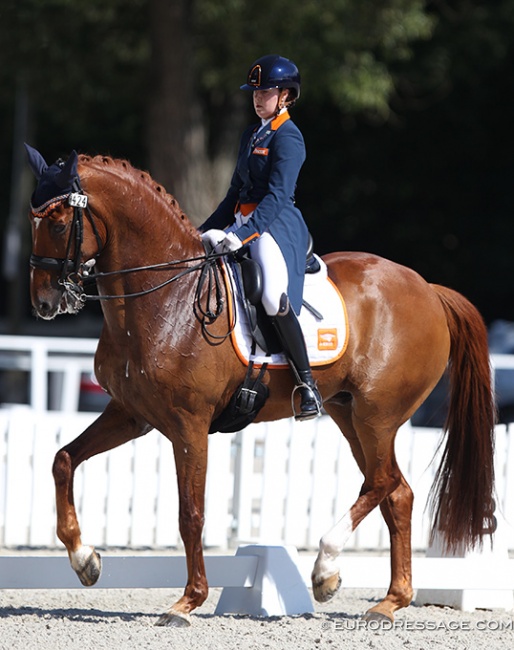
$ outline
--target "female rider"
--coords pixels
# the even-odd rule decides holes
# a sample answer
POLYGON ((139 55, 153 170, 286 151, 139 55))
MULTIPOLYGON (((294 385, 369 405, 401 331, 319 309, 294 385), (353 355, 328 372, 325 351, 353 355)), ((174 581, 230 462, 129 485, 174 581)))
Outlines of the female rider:
POLYGON ((218 252, 230 252, 248 245, 249 255, 261 265, 263 276, 263 290, 262 303, 276 328, 297 381, 301 404, 296 419, 308 419, 320 415, 321 398, 312 376, 304 338, 297 316, 301 308, 307 249, 309 234, 300 210, 294 204, 294 194, 298 175, 305 158, 305 147, 302 135, 290 118, 288 110, 300 96, 300 77, 298 69, 292 61, 277 55, 267 55, 255 61, 248 72, 247 81, 240 89, 253 91, 253 105, 260 122, 249 127, 242 135, 237 163, 227 195, 214 212, 200 228, 205 246, 218 252))

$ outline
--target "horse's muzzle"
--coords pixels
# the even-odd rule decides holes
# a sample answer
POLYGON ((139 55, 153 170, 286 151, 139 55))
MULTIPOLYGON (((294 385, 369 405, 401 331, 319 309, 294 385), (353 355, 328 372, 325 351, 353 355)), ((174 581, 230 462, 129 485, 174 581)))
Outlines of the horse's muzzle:
POLYGON ((76 314, 83 306, 83 302, 80 297, 80 293, 70 291, 65 284, 57 286, 42 284, 38 284, 33 280, 31 287, 31 300, 35 315, 45 320, 52 320, 58 315, 67 313, 72 314, 76 314))
POLYGON ((53 295, 47 294, 34 297, 33 296, 32 303, 35 315, 46 320, 51 320, 61 313, 64 313, 61 306, 63 301, 63 292, 56 291, 53 295))

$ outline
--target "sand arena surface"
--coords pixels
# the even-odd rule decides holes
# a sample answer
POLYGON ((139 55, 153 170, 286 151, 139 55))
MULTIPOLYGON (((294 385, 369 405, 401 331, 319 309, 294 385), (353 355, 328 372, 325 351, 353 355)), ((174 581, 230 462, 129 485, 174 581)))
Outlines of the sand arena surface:
POLYGON ((319 648, 342 648, 346 650, 376 648, 383 650, 406 648, 410 650, 504 650, 514 647, 514 612, 478 610, 472 613, 456 611, 448 608, 411 606, 398 612, 394 626, 383 626, 373 623, 366 626, 360 619, 360 615, 385 595, 383 590, 343 590, 329 603, 315 605, 315 613, 299 616, 261 618, 237 615, 213 616, 220 590, 212 589, 206 603, 193 614, 193 625, 186 629, 158 627, 154 625, 159 616, 181 595, 182 589, 92 590, 83 589, 74 590, 0 590, 0 650, 122 650, 150 648, 154 650, 177 648, 200 650, 259 650, 269 648, 275 650, 311 650, 319 648))

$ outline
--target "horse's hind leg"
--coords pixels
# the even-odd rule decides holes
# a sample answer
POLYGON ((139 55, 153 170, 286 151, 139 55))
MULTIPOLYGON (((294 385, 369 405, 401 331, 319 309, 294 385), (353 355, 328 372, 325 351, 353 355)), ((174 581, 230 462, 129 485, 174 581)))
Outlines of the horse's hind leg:
POLYGON ((402 475, 400 485, 380 503, 380 508, 389 530, 390 537, 391 579, 387 595, 383 600, 369 610, 363 617, 367 620, 382 619, 385 615, 388 619, 393 620, 393 613, 397 610, 410 604, 413 596, 411 562, 411 519, 413 499, 412 491, 402 475))
POLYGON ((369 619, 386 617, 393 621, 393 612, 409 604, 412 599, 410 529, 413 497, 412 492, 398 468, 394 454, 394 432, 378 434, 368 428, 365 439, 362 433, 367 427, 359 427, 360 435, 355 430, 348 405, 326 405, 326 409, 342 429, 350 445, 354 456, 365 478, 359 497, 348 513, 321 539, 319 552, 312 575, 314 597, 321 602, 329 600, 336 592, 340 584, 339 569, 336 561, 351 533, 378 503, 389 528, 391 539, 391 582, 386 598, 370 610, 365 617, 369 619), (366 440, 367 444, 363 445, 361 440, 366 440))
POLYGON ((71 564, 83 585, 90 586, 97 582, 101 571, 101 562, 99 554, 91 547, 82 545, 81 534, 74 503, 73 481, 76 468, 84 461, 93 456, 113 448, 146 433, 151 428, 145 423, 139 423, 125 413, 121 408, 110 402, 103 414, 88 427, 80 436, 57 452, 53 466, 53 474, 56 488, 57 534, 67 549, 71 564))

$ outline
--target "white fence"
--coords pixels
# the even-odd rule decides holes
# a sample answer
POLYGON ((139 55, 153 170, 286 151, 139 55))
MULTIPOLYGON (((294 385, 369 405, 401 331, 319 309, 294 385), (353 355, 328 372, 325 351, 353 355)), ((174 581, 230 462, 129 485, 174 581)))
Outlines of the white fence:
MULTIPOLYGON (((0 335, 0 370, 28 374, 28 398, 27 403, 37 410, 46 410, 49 406, 52 410, 71 411, 78 411, 80 381, 82 373, 92 373, 94 356, 98 342, 97 339, 53 337, 33 337, 0 335)), ((1 395, 0 400, 5 401, 1 395)))
MULTIPOLYGON (((89 338, 40 337, 0 335, 0 371, 13 371, 27 374, 29 390, 26 403, 38 410, 50 409, 71 412, 78 411, 80 382, 82 373, 93 373, 94 357, 98 341, 89 338)), ((514 370, 514 355, 491 354, 491 362, 494 370, 514 370)), ((503 390, 514 402, 514 381, 506 387, 502 385, 503 390)), ((0 394, 0 403, 6 400, 0 394)))
MULTIPOLYGON (((291 420, 255 425, 238 434, 214 434, 209 441, 209 459, 204 542, 207 547, 234 547, 240 543, 287 544, 302 548, 316 548, 320 536, 347 510, 357 497, 362 480, 346 441, 328 416, 315 421, 298 424, 291 420)), ((180 547, 177 492, 172 446, 162 435, 152 431, 146 436, 86 462, 78 470, 75 483, 76 502, 85 543, 106 547, 180 547)), ((50 469, 55 452, 82 431, 96 416, 92 414, 49 412, 20 407, 0 412, 0 546, 61 547, 55 536, 54 488, 50 469)), ((413 549, 426 548, 429 531, 425 506, 436 465, 431 463, 441 434, 434 429, 413 429, 407 425, 399 431, 396 447, 399 463, 415 493, 413 520, 413 549)), ((498 510, 507 520, 508 548, 514 548, 514 426, 499 425, 497 429, 496 458, 498 510)), ((363 522, 352 536, 347 547, 357 549, 388 549, 389 541, 386 528, 377 509, 363 522)))
MULTIPOLYGON (((239 434, 216 434, 210 437, 204 544, 210 547, 236 547, 239 543, 290 544, 300 548, 317 548, 319 537, 349 508, 358 495, 362 479, 345 439, 328 417, 296 425, 293 420, 251 426, 239 434)), ((50 470, 55 452, 85 429, 97 415, 77 412, 81 373, 92 371, 96 339, 0 336, 0 370, 26 373, 30 387, 27 406, 0 410, 0 547, 28 546, 43 547, 61 546, 55 536, 54 488, 50 470)), ((85 542, 104 547, 180 547, 177 492, 172 447, 164 437, 152 430, 147 436, 88 461, 78 469, 75 483, 76 501, 85 542)), ((413 517, 413 548, 425 549, 428 538, 428 518, 424 508, 437 463, 431 463, 441 433, 432 429, 413 429, 407 425, 398 434, 396 448, 400 466, 416 493, 413 517)), ((508 547, 514 550, 514 425, 498 425, 496 449, 498 508, 508 522, 508 547)), ((360 525, 347 546, 357 549, 386 549, 389 545, 388 533, 377 509, 360 525)), ((514 368, 514 355, 491 355, 494 368, 514 368)))

